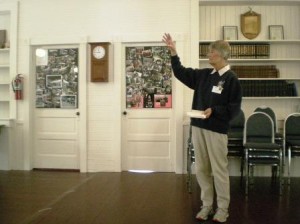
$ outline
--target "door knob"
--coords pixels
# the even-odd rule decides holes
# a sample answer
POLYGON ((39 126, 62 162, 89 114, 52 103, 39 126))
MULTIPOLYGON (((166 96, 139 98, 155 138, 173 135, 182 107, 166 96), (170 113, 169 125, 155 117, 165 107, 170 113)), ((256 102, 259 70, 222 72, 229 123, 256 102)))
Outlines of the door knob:
POLYGON ((127 115, 127 112, 125 111, 124 110, 123 115, 127 115))
POLYGON ((80 112, 76 112, 76 115, 79 116, 80 114, 80 112))

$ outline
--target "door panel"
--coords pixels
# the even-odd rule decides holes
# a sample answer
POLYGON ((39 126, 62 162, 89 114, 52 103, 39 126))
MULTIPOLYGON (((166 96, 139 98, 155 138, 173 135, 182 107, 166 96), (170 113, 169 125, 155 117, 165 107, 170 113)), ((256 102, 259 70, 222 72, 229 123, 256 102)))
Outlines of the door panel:
POLYGON ((171 131, 172 127, 171 116, 171 110, 131 110, 127 110, 127 115, 124 116, 123 123, 123 141, 122 166, 123 170, 148 170, 164 172, 169 172, 174 171, 171 147, 171 131))
POLYGON ((36 136, 34 160, 34 168, 44 168, 67 169, 79 169, 78 134, 78 123, 79 119, 76 115, 76 110, 70 109, 66 110, 60 109, 61 110, 53 109, 36 109, 36 136))

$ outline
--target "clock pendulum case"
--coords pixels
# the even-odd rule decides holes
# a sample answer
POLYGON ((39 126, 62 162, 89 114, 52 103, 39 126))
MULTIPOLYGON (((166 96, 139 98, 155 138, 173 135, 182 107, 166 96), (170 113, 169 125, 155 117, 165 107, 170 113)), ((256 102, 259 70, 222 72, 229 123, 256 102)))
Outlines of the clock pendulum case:
POLYGON ((90 62, 91 70, 90 68, 91 76, 91 81, 94 82, 108 82, 109 72, 109 47, 110 43, 106 42, 101 42, 103 43, 89 43, 91 48, 91 58, 90 62))

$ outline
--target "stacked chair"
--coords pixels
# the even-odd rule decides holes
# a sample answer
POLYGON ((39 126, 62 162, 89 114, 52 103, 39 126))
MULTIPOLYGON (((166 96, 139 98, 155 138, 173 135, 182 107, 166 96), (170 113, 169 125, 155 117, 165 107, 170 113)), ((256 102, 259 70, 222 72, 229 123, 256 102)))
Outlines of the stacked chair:
POLYGON ((284 132, 285 146, 288 150, 288 184, 290 184, 290 176, 291 162, 291 158, 296 156, 300 156, 300 113, 293 113, 289 115, 285 118, 284 125, 284 132))
MULTIPOLYGON (((283 134, 279 132, 278 131, 277 124, 277 120, 276 115, 273 109, 267 106, 259 106, 253 111, 256 112, 263 112, 269 115, 271 118, 273 122, 274 126, 274 139, 276 143, 281 145, 283 149, 283 166, 285 166, 285 151, 283 134)), ((276 168, 278 167, 272 167, 272 177, 275 178, 276 176, 277 171, 276 168)), ((284 167, 282 170, 282 174, 284 174, 284 167)))
POLYGON ((228 157, 236 157, 240 158, 241 162, 240 170, 241 174, 241 180, 242 182, 243 172, 243 167, 244 159, 243 161, 244 155, 243 136, 244 132, 245 118, 244 112, 241 110, 239 114, 230 122, 230 128, 228 134, 228 157))
MULTIPOLYGON (((248 194, 250 171, 256 166, 267 166, 276 167, 277 173, 278 178, 279 176, 279 188, 280 196, 282 193, 282 173, 283 165, 282 156, 283 146, 275 142, 274 123, 272 118, 267 114, 263 112, 254 112, 246 119, 244 131, 244 136, 243 141, 245 153, 245 175, 246 179, 245 190, 246 195, 248 194)), ((251 176, 253 179, 253 171, 251 176)))
MULTIPOLYGON (((292 157, 300 157, 300 113, 293 113, 287 116, 284 121, 283 134, 282 134, 277 131, 276 116, 274 112, 270 107, 261 106, 256 108, 252 114, 246 119, 243 110, 230 123, 230 128, 228 134, 228 157, 239 157, 241 160, 241 165, 240 169, 241 175, 241 181, 244 174, 246 179, 245 190, 246 195, 248 196, 250 180, 253 180, 254 166, 268 166, 272 167, 272 178, 278 179, 279 189, 280 196, 282 194, 284 167, 285 165, 284 158, 287 149, 288 161, 288 184, 290 184, 291 163, 292 157)), ((189 136, 187 144, 187 177, 188 191, 192 193, 192 166, 195 161, 194 149, 192 141, 192 128, 190 125, 189 136)))

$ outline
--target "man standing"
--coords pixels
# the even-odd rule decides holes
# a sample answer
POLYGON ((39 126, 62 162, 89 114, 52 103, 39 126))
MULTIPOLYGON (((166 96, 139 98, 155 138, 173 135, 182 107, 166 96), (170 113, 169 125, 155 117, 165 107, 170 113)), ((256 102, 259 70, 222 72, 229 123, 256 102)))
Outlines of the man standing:
POLYGON ((241 107, 242 93, 241 86, 237 77, 230 67, 227 61, 230 55, 230 46, 228 42, 221 40, 210 43, 208 55, 209 63, 213 68, 196 69, 186 68, 182 65, 177 54, 175 43, 170 34, 163 35, 163 41, 167 46, 171 53, 171 60, 173 72, 176 78, 194 91, 192 106, 193 110, 204 111, 205 119, 195 118, 191 118, 192 132, 192 139, 195 150, 195 169, 197 180, 201 189, 201 197, 202 205, 201 209, 195 217, 199 220, 207 220, 209 216, 214 214, 213 221, 220 222, 225 222, 229 215, 228 211, 230 200, 230 187, 227 155, 228 151, 227 146, 228 140, 227 135, 230 120, 234 118, 240 111, 241 107), (213 211, 214 189, 215 187, 217 198, 217 208, 215 214, 213 211))

